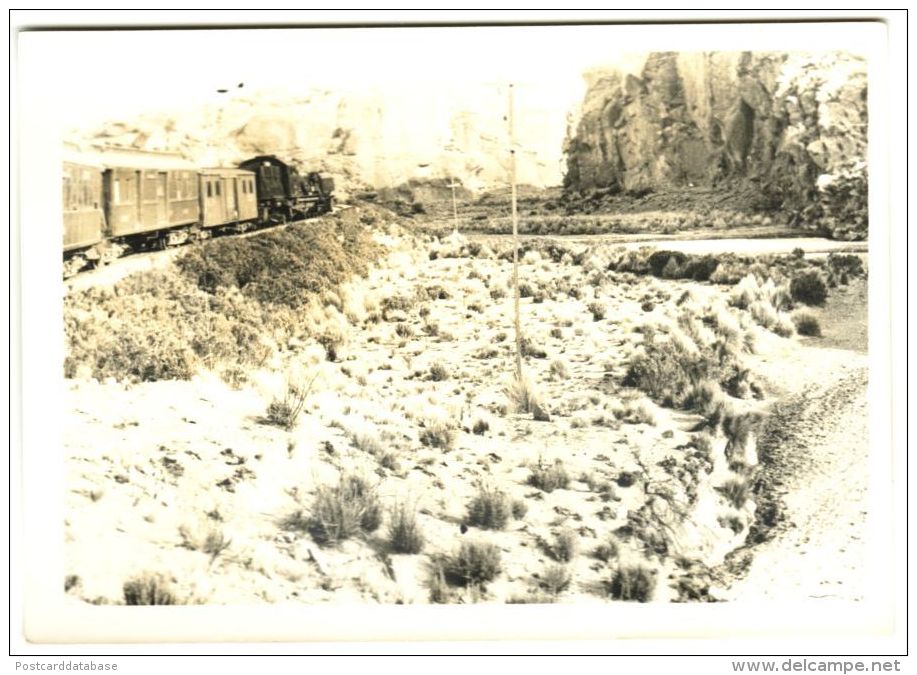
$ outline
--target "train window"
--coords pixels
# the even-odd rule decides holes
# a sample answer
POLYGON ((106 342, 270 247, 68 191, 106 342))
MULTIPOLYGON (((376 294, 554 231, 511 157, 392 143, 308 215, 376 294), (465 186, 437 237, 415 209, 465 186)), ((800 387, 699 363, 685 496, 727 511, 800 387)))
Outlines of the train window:
POLYGON ((70 180, 69 176, 64 176, 63 181, 63 203, 65 208, 69 208, 71 205, 70 201, 71 197, 71 191, 70 180))
POLYGON ((215 186, 216 197, 217 196, 221 196, 221 183, 217 182, 215 186))
POLYGON ((113 181, 112 191, 113 195, 113 203, 118 204, 121 202, 121 183, 120 179, 115 178, 113 181))
POLYGON ((208 198, 212 197, 212 184, 208 181, 207 180, 206 186, 206 190, 207 196, 208 198))

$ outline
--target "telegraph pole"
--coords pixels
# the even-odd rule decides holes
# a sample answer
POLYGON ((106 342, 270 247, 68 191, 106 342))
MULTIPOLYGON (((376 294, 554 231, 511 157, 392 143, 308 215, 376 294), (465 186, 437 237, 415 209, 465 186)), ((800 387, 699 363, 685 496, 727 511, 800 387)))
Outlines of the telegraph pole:
POLYGON ((513 242, 513 275, 514 297, 514 320, 516 344, 516 376, 518 381, 522 383, 522 341, 520 315, 520 300, 518 266, 518 253, 519 249, 516 182, 516 158, 514 122, 514 85, 509 83, 509 107, 508 116, 510 147, 510 166, 513 242))
POLYGON ((458 234, 457 206, 456 201, 456 195, 455 191, 456 187, 454 175, 451 180, 452 197, 453 211, 454 234, 458 234))

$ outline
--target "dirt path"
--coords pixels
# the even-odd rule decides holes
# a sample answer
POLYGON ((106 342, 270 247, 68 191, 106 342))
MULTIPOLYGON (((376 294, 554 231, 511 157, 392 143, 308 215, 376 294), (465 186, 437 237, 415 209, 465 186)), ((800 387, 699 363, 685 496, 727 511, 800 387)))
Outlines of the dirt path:
POLYGON ((763 479, 769 486, 769 495, 758 502, 765 521, 772 519, 772 503, 776 505, 776 525, 766 533, 768 540, 742 552, 753 555, 746 573, 734 580, 722 596, 730 600, 754 601, 777 599, 782 601, 824 598, 847 600, 863 599, 868 460, 867 368, 858 364, 836 378, 817 382, 779 404, 769 421, 759 446, 762 461, 766 464, 763 479))

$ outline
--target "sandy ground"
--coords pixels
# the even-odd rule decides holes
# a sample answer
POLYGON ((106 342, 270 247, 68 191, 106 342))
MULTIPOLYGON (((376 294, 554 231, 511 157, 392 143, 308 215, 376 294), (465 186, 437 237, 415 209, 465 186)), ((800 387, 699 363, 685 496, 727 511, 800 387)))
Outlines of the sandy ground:
POLYGON ((731 600, 772 600, 791 601, 812 599, 863 600, 869 443, 866 389, 868 370, 864 359, 847 354, 848 362, 823 381, 811 384, 785 402, 776 412, 771 424, 774 436, 772 452, 778 467, 768 477, 782 503, 782 521, 775 529, 773 539, 754 548, 751 566, 746 575, 731 586, 723 596, 731 600))
MULTIPOLYGON (((505 387, 512 371, 510 265, 493 258, 437 257, 397 244, 386 264, 343 293, 353 327, 333 362, 316 343, 290 345, 287 353, 236 390, 206 372, 189 382, 131 384, 67 381, 64 455, 67 468, 66 573, 76 579, 69 595, 76 601, 120 602, 123 581, 142 572, 163 573, 186 602, 427 602, 431 560, 470 540, 495 543, 501 551, 504 572, 485 589, 453 589, 453 602, 502 602, 543 597, 545 572, 554 565, 552 545, 560 533, 572 533, 577 555, 565 564, 572 584, 556 598, 563 602, 603 602, 608 596, 606 584, 617 563, 641 563, 657 571, 656 601, 676 600, 676 582, 694 565, 715 566, 744 541, 756 504, 735 510, 715 488, 730 476, 719 447, 711 474, 701 473, 694 502, 685 499, 685 486, 676 479, 697 417, 657 407, 639 393, 620 388, 626 358, 642 337, 635 329, 648 321, 666 321, 687 287, 699 303, 724 301, 715 286, 648 278, 615 285, 602 278, 601 266, 554 263, 530 252, 522 262, 521 277, 546 292, 544 301, 522 300, 524 332, 545 355, 526 357, 525 370, 551 418, 543 422, 507 409, 505 387), (405 502, 416 511, 428 545, 419 555, 393 554, 385 537, 390 516, 374 534, 323 548, 294 523, 296 514, 308 514, 318 486, 334 482, 342 470, 371 478, 386 509, 405 502), (619 558, 609 563, 594 558, 596 547, 646 509, 657 515, 670 540, 670 556, 654 555, 637 538, 622 541, 619 558), (466 526, 468 503, 484 484, 525 505, 525 513, 499 532, 466 526), (296 427, 289 432, 263 423, 267 405, 290 384, 314 378, 316 382, 296 427), (567 488, 546 492, 527 483, 534 467, 561 462, 570 478, 567 488), (427 447, 420 437, 438 422, 450 426, 456 437, 450 448, 427 447), (421 288, 429 298, 378 317, 385 298, 414 296, 421 288), (624 406, 644 406, 650 419, 630 424, 620 417, 624 406), (673 494, 682 511, 667 510, 658 496, 662 488, 673 494), (586 305, 601 302, 607 316, 596 321, 586 305), (583 291, 578 299, 558 290, 557 282, 583 291), (448 377, 431 378, 432 366, 441 364, 448 377), (619 480, 625 471, 639 476, 630 486, 619 480), (722 523, 726 516, 741 524, 737 532, 722 523)), ((850 369, 846 351, 818 349, 831 357, 812 360, 813 349, 797 338, 784 340, 757 327, 760 348, 752 366, 788 396, 818 378, 811 363, 818 362, 822 375, 850 369), (794 384, 779 383, 786 372, 793 372, 794 384)), ((824 419, 812 411, 797 438, 804 448, 824 419)), ((823 495, 836 495, 830 483, 835 466, 825 461, 812 466, 825 473, 823 495)), ((793 507, 802 523, 807 501, 793 507)), ((745 587, 756 587, 753 567, 745 587)))

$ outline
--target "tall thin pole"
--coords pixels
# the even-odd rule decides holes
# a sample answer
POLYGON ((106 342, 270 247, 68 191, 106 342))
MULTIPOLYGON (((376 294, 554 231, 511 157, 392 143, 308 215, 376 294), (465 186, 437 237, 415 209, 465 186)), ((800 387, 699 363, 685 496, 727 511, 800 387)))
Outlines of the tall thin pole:
POLYGON ((458 232, 457 209, 455 187, 456 189, 455 180, 454 176, 451 181, 452 195, 453 210, 454 232, 456 235, 458 232))
POLYGON ((514 86, 510 82, 509 89, 509 109, 508 114, 510 149, 510 170, 513 236, 513 275, 514 297, 514 320, 516 344, 516 376, 518 381, 522 382, 522 341, 520 315, 520 299, 518 265, 518 253, 519 247, 516 185, 516 165, 514 119, 514 86))

